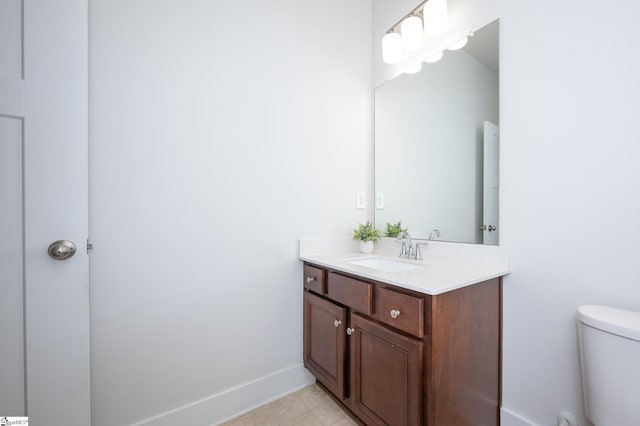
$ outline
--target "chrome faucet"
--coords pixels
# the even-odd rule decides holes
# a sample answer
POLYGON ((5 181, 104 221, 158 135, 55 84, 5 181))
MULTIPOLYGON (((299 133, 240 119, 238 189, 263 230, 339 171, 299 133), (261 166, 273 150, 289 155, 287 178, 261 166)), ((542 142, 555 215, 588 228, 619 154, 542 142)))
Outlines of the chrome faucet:
POLYGON ((420 248, 428 244, 427 242, 420 242, 416 243, 414 248, 413 242, 408 232, 404 231, 399 234, 397 238, 398 241, 402 241, 402 245, 401 252, 399 257, 402 257, 417 260, 421 260, 423 259, 420 248))
POLYGON ((440 231, 437 229, 433 229, 435 230, 432 230, 428 238, 428 240, 434 240, 432 239, 436 238, 440 237, 440 231))
POLYGON ((404 231, 397 236, 397 240, 402 242, 400 257, 405 257, 410 258, 414 255, 413 251, 414 251, 413 243, 410 236, 408 232, 404 231))

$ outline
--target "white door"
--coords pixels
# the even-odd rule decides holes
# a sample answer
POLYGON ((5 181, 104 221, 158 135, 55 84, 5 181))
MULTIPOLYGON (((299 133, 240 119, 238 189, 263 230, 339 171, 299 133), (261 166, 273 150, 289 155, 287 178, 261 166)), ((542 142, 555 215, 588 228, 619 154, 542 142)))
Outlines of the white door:
POLYGON ((499 192, 499 130, 498 126, 485 120, 484 125, 484 149, 483 172, 483 244, 498 245, 499 241, 498 216, 499 192))
POLYGON ((1 0, 0 5, 0 225, 0 285, 0 416, 28 416, 32 424, 90 425, 88 262, 86 243, 88 237, 87 104, 87 0, 1 0), (78 247, 75 255, 66 260, 55 260, 47 254, 48 245, 56 240, 70 240, 78 247))

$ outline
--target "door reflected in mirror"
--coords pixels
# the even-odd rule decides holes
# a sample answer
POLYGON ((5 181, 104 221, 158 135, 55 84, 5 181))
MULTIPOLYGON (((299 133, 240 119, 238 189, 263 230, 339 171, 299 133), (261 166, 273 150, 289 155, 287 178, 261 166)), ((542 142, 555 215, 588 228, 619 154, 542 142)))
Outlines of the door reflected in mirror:
POLYGON ((446 52, 439 62, 424 65, 421 71, 415 74, 404 74, 375 89, 375 225, 384 231, 387 223, 395 224, 400 220, 414 238, 433 238, 448 241, 497 245, 499 232, 498 216, 499 116, 499 81, 498 56, 499 22, 495 21, 473 34, 464 49, 446 52))

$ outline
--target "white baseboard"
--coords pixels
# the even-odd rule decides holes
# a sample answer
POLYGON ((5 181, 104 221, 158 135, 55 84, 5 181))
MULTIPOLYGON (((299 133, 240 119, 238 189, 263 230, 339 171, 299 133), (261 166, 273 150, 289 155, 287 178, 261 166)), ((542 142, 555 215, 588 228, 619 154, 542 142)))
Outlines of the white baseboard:
POLYGON ((505 407, 501 407, 501 426, 537 426, 536 424, 505 407))
POLYGON ((135 423, 129 426, 173 426, 177 425, 190 426, 206 426, 217 425, 296 391, 314 382, 315 378, 306 370, 302 364, 299 364, 262 377, 252 381, 168 411, 135 423))

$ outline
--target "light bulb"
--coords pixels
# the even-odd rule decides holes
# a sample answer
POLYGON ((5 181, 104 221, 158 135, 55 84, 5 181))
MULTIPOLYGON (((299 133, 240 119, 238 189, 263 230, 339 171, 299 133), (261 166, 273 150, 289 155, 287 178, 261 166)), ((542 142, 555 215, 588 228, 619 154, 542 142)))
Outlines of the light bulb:
POLYGON ((382 39, 382 51, 383 61, 388 64, 393 64, 399 62, 402 56, 402 42, 400 34, 394 32, 390 32, 385 35, 382 39))
POLYGON ((417 16, 410 16, 402 21, 401 26, 402 47, 404 50, 411 51, 418 49, 422 46, 423 38, 422 19, 417 16))
POLYGON ((446 48, 449 50, 456 50, 460 49, 466 45, 468 41, 468 37, 464 37, 446 48))
POLYGON ((429 63, 434 63, 439 61, 443 56, 443 52, 441 51, 425 59, 424 62, 429 63))
POLYGON ((448 26, 448 9, 446 0, 428 0, 425 4, 423 8, 424 33, 428 36, 437 36, 443 34, 446 30, 448 26))

